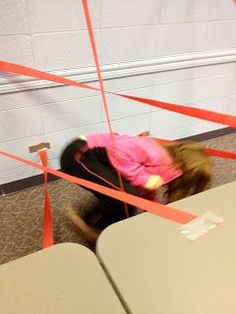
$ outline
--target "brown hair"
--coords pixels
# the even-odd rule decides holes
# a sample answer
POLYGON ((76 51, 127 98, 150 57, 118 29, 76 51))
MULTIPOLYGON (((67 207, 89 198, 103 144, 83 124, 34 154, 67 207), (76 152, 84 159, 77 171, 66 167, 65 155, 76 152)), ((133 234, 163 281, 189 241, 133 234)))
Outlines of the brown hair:
POLYGON ((184 197, 203 191, 211 179, 213 171, 213 166, 211 161, 209 157, 201 146, 197 144, 189 142, 184 143, 180 143, 168 144, 164 145, 164 147, 173 161, 174 166, 181 169, 184 174, 166 185, 167 189, 166 191, 167 203, 172 202, 184 197))

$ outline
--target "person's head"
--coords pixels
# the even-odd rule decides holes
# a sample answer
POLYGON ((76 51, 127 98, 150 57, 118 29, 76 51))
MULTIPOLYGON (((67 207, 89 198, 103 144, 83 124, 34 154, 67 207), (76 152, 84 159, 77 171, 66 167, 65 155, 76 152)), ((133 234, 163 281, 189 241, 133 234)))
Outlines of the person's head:
POLYGON ((213 166, 211 161, 209 157, 201 146, 197 144, 193 143, 186 142, 184 143, 179 143, 167 144, 163 146, 167 151, 173 161, 174 166, 181 169, 183 173, 183 175, 174 180, 167 184, 167 188, 166 192, 167 202, 172 202, 187 196, 203 191, 206 186, 210 181, 213 173, 213 166))

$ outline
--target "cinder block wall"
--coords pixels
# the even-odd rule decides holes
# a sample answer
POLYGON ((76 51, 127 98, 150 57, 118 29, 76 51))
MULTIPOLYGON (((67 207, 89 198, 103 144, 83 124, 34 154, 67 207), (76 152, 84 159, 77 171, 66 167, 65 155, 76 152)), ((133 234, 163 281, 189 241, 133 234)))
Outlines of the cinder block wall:
MULTIPOLYGON (((130 94, 166 101, 191 105, 236 115, 236 3, 232 0, 120 0, 91 0, 89 1, 106 88, 130 94)), ((49 83, 32 81, 32 79, 1 73, 0 78, 0 148, 34 161, 38 161, 38 157, 28 153, 28 147, 42 141, 51 141, 50 166, 58 167, 58 156, 65 143, 81 133, 103 131, 107 130, 101 98, 98 93, 72 87, 59 87, 49 83)), ((0 2, 0 59, 21 64, 97 85, 95 70, 80 0, 73 1, 69 0, 12 0, 0 2)), ((198 134, 220 128, 223 126, 176 114, 112 96, 107 96, 114 131, 131 134, 149 130, 152 135, 173 139, 198 134)), ((6 158, 0 157, 0 184, 35 175, 37 171, 6 158)))

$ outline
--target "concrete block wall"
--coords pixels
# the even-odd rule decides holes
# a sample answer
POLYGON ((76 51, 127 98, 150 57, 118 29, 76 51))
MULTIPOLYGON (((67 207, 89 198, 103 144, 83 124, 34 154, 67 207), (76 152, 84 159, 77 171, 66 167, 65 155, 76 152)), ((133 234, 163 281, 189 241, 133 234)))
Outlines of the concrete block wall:
MULTIPOLYGON (((208 109, 232 114, 236 114, 236 32, 236 5, 233 0, 129 0, 89 0, 89 2, 102 67, 111 66, 115 69, 114 74, 104 81, 107 90, 121 91, 128 94, 208 109), (191 61, 182 62, 185 66, 176 68, 174 63, 167 63, 179 56, 191 61), (226 55, 223 60, 217 57, 211 62, 213 54, 220 52, 226 55), (163 66, 149 71, 151 63, 159 64, 163 66), (119 70, 128 64, 130 69, 119 74, 119 70), (141 72, 139 67, 142 62, 149 65, 141 72), (198 65, 202 58, 204 54, 204 64, 198 65), (135 68, 138 74, 133 75, 135 68)), ((18 77, 1 73, 0 78, 0 149, 10 152, 37 162, 39 158, 34 154, 28 154, 28 146, 47 140, 52 144, 49 155, 51 167, 59 168, 58 157, 62 148, 67 142, 81 133, 104 131, 108 130, 100 95, 96 92, 72 87, 29 87, 19 88, 21 81, 18 77), (5 87, 11 86, 10 93, 5 87)), ((80 0, 61 0, 10 0, 0 3, 0 59, 25 65, 58 74, 71 74, 90 69, 94 72, 92 55, 80 0)), ((222 125, 211 123, 158 109, 110 95, 107 98, 114 131, 133 135, 148 129, 152 135, 173 139, 197 134, 221 128, 222 125)), ((0 156, 0 184, 9 182, 34 175, 40 172, 0 156)), ((98 86, 96 81, 87 79, 89 83, 98 86)))

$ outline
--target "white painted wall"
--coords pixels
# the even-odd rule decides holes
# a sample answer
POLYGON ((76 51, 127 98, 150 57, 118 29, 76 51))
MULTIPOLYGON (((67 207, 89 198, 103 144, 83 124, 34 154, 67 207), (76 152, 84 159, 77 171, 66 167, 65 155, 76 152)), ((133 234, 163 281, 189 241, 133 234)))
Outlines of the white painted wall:
MULTIPOLYGON (((88 0, 91 10, 100 58, 106 80, 105 85, 107 89, 160 100, 191 105, 236 115, 236 5, 233 0, 120 0, 88 0)), ((107 130, 101 99, 98 93, 72 87, 56 87, 44 82, 35 82, 28 78, 27 82, 18 76, 0 73, 0 149, 37 161, 37 156, 28 153, 28 146, 44 141, 51 141, 50 166, 58 167, 58 158, 61 148, 71 139, 81 133, 103 131, 107 130)), ((2 0, 0 6, 0 59, 21 64, 84 81, 94 81, 95 75, 94 66, 80 0, 2 0)), ((151 134, 172 139, 193 135, 216 129, 222 126, 147 106, 113 96, 107 96, 114 131, 131 134, 135 134, 144 130, 149 130, 151 134)), ((33 175, 39 172, 0 156, 0 184, 16 180, 33 175)))

